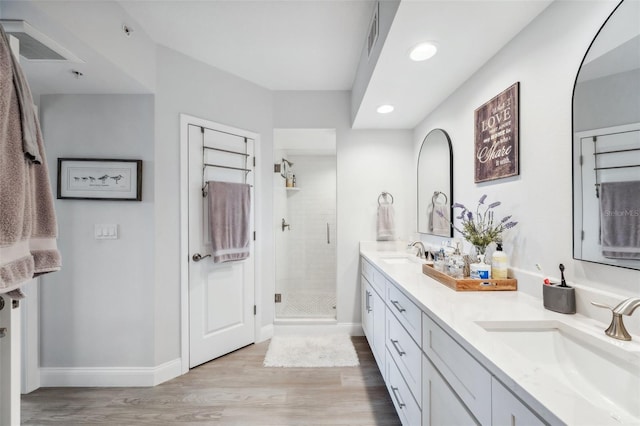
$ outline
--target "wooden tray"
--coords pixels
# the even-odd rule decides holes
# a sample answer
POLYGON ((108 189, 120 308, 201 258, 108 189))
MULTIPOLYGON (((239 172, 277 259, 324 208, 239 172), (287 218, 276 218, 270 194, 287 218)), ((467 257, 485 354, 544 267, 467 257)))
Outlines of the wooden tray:
POLYGON ((512 291, 517 290, 517 279, 473 279, 469 278, 457 279, 437 270, 431 265, 424 264, 422 267, 423 273, 433 278, 443 284, 457 291, 512 291))

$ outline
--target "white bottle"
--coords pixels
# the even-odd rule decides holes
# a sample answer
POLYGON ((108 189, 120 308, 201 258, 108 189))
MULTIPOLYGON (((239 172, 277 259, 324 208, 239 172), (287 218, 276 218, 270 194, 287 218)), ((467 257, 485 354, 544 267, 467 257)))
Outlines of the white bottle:
POLYGON ((492 256, 491 271, 491 275, 493 279, 507 279, 508 265, 508 260, 507 256, 502 249, 502 244, 497 242, 497 247, 492 256))

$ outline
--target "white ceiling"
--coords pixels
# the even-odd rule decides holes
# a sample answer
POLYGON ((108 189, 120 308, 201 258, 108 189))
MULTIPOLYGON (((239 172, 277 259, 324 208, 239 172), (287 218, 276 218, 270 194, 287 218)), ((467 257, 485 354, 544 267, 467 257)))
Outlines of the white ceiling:
MULTIPOLYGON (((127 49, 126 43, 154 43, 166 46, 271 90, 351 90, 375 2, 371 0, 234 0, 68 1, 48 0, 39 2, 0 0, 0 16, 4 18, 25 19, 83 59, 81 70, 88 70, 81 81, 72 81, 69 63, 51 69, 44 64, 24 64, 25 69, 40 93, 152 93, 155 77, 139 78, 148 71, 152 57, 130 56, 124 60, 119 59, 127 49), (123 38, 121 28, 124 22, 135 29, 129 40, 123 38)), ((553 0, 402 0, 354 122, 356 128, 412 128, 469 77, 548 5, 553 0), (425 39, 435 41, 440 51, 431 61, 416 64, 408 60, 407 53, 412 46, 425 39), (397 111, 384 117, 374 112, 380 103, 394 103, 397 111)))

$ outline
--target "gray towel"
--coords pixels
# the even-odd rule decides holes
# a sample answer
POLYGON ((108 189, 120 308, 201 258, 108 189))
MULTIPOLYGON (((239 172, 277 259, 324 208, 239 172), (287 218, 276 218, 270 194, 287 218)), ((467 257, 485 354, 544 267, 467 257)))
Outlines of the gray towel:
POLYGON ((602 253, 604 257, 618 259, 640 259, 640 181, 627 181, 623 182, 609 182, 600 184, 600 201, 601 237, 602 253))
MULTIPOLYGON (((37 164, 42 164, 42 159, 38 147, 36 130, 37 124, 37 119, 33 105, 32 96, 27 81, 17 60, 13 54, 9 54, 13 78, 13 82, 16 93, 20 115, 22 134, 22 146, 25 157, 30 161, 37 164)), ((0 42, 9 48, 9 39, 0 24, 0 42)))
POLYGON ((378 206, 377 219, 377 241, 386 241, 393 240, 395 236, 395 213, 392 204, 384 202, 378 206))
POLYGON ((21 103, 32 105, 28 88, 20 93, 30 98, 25 101, 20 99, 20 94, 14 79, 16 71, 22 76, 19 65, 15 62, 4 32, 0 28, 0 112, 0 293, 10 293, 18 298, 21 292, 11 292, 17 289, 25 282, 38 275, 59 270, 61 266, 61 258, 57 248, 57 225, 42 137, 38 123, 34 120, 36 151, 32 152, 32 157, 42 159, 41 163, 37 164, 25 155, 21 103))
POLYGON ((250 254, 250 222, 251 206, 250 185, 236 183, 209 181, 208 186, 209 208, 209 224, 212 248, 212 256, 214 263, 219 263, 240 260, 248 258, 250 254))

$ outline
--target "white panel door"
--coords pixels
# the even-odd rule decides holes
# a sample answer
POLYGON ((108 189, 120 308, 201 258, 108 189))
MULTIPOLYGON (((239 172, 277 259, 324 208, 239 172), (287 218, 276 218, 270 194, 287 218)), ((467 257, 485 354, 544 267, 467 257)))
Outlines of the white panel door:
MULTIPOLYGON (((208 221, 208 198, 203 196, 203 185, 210 180, 253 184, 253 171, 247 172, 238 169, 253 169, 253 159, 254 141, 240 136, 214 123, 210 123, 204 128, 190 124, 188 133, 189 155, 189 331, 190 368, 255 342, 254 311, 254 244, 251 240, 251 255, 245 260, 214 264, 211 257, 206 257, 211 251, 208 221), (203 149, 203 141, 206 146, 228 151, 249 153, 245 156, 217 150, 203 149), (226 166, 233 168, 203 167, 206 163, 226 166), (203 256, 201 260, 193 260, 196 254, 203 256)), ((254 193, 251 189, 251 232, 254 228, 254 193)))

